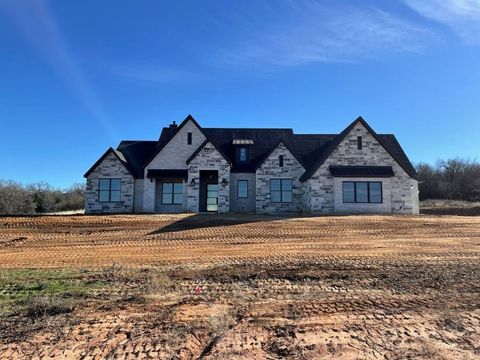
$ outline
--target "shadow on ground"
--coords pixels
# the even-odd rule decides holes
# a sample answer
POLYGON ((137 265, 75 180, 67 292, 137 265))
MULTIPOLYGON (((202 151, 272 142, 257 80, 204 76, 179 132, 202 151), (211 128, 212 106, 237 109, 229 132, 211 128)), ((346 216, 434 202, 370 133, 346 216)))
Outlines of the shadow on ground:
POLYGON ((150 235, 198 229, 212 227, 219 227, 236 225, 259 222, 281 220, 295 218, 316 217, 325 215, 290 214, 278 215, 267 215, 245 214, 195 214, 174 222, 158 229, 148 234, 150 235))

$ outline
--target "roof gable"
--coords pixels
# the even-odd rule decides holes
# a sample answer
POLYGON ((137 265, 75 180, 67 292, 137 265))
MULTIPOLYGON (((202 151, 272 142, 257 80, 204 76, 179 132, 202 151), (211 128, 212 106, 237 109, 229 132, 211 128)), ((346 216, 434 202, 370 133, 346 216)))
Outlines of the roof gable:
POLYGON ((116 157, 129 172, 132 176, 135 176, 128 164, 125 158, 121 152, 110 147, 94 164, 84 175, 85 179, 86 178, 102 163, 109 154, 113 153, 116 157))
POLYGON ((336 138, 332 140, 308 170, 304 173, 300 179, 303 182, 309 179, 314 174, 333 152, 342 142, 345 138, 354 128, 357 124, 361 124, 399 165, 410 176, 414 178, 416 174, 415 170, 401 148, 392 152, 398 143, 395 138, 393 142, 392 139, 387 139, 388 135, 378 136, 376 133, 360 115, 359 117, 343 130, 336 138))
POLYGON ((274 151, 280 147, 281 145, 285 146, 285 147, 300 165, 305 169, 304 165, 302 163, 297 157, 291 147, 284 141, 280 141, 277 145, 272 148, 256 166, 255 169, 256 170, 261 167, 266 160, 272 155, 274 151))
POLYGON ((202 128, 198 123, 193 117, 190 113, 182 122, 181 124, 172 131, 168 131, 164 128, 158 143, 158 147, 154 153, 150 157, 143 165, 144 168, 148 166, 155 158, 165 147, 180 131, 187 123, 192 122, 205 137, 208 138, 204 132, 202 128))
POLYGON ((212 144, 212 145, 220 154, 227 162, 231 167, 231 163, 232 164, 229 158, 224 154, 222 150, 216 147, 214 143, 213 143, 207 138, 195 151, 186 161, 187 166, 200 152, 208 143, 212 144))

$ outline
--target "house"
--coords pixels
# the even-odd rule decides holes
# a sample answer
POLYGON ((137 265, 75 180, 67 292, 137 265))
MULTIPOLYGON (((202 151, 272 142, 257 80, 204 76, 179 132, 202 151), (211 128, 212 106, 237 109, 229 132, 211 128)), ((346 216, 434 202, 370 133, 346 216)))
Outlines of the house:
POLYGON ((292 129, 204 128, 190 115, 180 124, 173 123, 162 130, 158 141, 122 141, 116 149, 109 148, 86 173, 85 213, 133 213, 210 212, 285 213, 299 212, 332 214, 337 213, 390 213, 419 214, 418 187, 415 170, 393 134, 377 134, 360 116, 339 134, 295 134, 292 129))

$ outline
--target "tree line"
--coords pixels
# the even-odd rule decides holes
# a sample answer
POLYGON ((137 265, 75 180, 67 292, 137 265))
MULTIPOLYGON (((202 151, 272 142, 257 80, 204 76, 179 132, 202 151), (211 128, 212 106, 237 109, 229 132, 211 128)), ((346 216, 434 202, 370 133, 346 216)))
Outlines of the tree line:
MULTIPOLYGON (((419 184, 420 200, 435 199, 444 199, 474 201, 480 201, 480 164, 475 160, 457 158, 446 160, 439 160, 433 165, 426 163, 419 163, 416 167, 419 184)), ((75 184, 66 189, 55 188, 45 182, 38 183, 25 186, 15 181, 0 179, 0 214, 38 214, 83 209, 85 184, 75 184)))
POLYGON ((31 214, 37 214, 84 209, 84 194, 85 186, 82 184, 75 184, 66 189, 61 189, 55 188, 45 182, 42 182, 25 186, 17 182, 10 180, 0 180, 0 214, 4 215, 31 214))
POLYGON ((480 164, 476 160, 472 160, 460 158, 445 160, 439 160, 433 165, 425 163, 419 163, 416 167, 419 184, 419 191, 420 200, 433 199, 443 199, 473 201, 480 201, 480 164))

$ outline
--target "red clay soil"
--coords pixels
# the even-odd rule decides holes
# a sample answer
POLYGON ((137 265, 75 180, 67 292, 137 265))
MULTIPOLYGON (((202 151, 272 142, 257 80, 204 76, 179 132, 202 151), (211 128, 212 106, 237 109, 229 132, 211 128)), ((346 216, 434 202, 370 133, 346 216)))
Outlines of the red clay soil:
MULTIPOLYGON (((159 271, 157 287, 142 300, 88 299, 67 318, 53 317, 61 325, 41 328, 23 339, 0 339, 0 358, 39 357, 76 358, 249 359, 422 359, 479 359, 480 353, 480 218, 455 216, 360 216, 338 217, 290 217, 207 215, 127 215, 119 216, 0 217, 0 269, 47 268, 78 269, 87 273, 117 264, 124 271, 159 271)), ((25 324, 19 317, 18 326, 25 324)))

